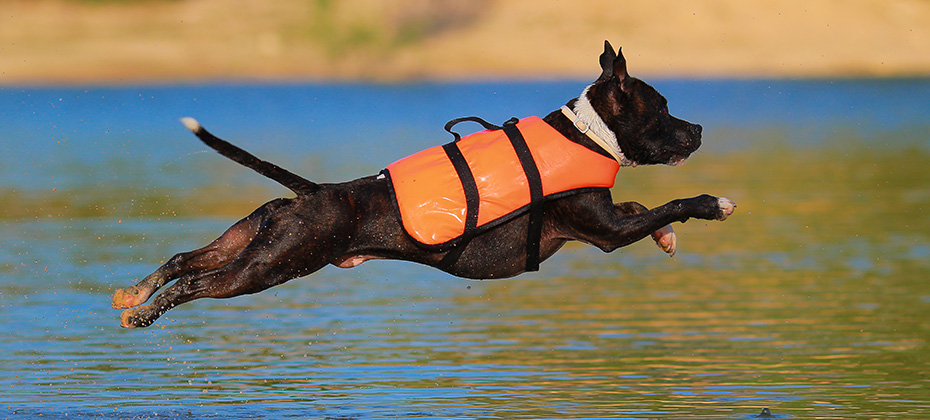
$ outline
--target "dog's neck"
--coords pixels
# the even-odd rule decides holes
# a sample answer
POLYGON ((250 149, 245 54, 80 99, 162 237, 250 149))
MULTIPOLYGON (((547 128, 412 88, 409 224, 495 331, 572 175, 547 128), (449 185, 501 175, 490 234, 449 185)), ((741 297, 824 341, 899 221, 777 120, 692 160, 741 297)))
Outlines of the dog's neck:
POLYGON ((618 140, 615 134, 607 125, 593 107, 588 97, 588 91, 590 87, 588 85, 577 99, 572 110, 565 106, 562 107, 562 112, 571 122, 573 126, 588 137, 606 151, 623 166, 636 166, 635 162, 631 161, 625 156, 620 148, 618 140))

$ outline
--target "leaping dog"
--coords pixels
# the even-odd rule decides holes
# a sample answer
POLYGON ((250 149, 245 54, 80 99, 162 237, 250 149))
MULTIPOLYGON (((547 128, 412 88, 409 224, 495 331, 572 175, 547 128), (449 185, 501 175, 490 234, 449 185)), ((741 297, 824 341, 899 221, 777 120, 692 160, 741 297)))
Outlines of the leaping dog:
POLYGON ((683 163, 701 144, 702 127, 671 116, 665 98, 648 84, 628 74, 624 56, 607 42, 599 58, 601 75, 576 98, 542 118, 531 117, 497 126, 485 123, 487 130, 428 150, 389 165, 382 173, 342 183, 317 184, 266 161, 208 133, 197 121, 187 118, 182 121, 198 138, 224 156, 278 182, 293 191, 296 197, 271 200, 234 225, 204 248, 178 254, 135 285, 115 292, 112 307, 122 309, 121 326, 129 328, 149 326, 172 307, 200 298, 226 298, 256 293, 331 265, 343 268, 355 267, 371 259, 398 259, 429 265, 460 277, 482 279, 511 277, 536 268, 569 241, 582 241, 608 252, 651 236, 666 253, 674 254, 677 240, 670 224, 693 218, 722 221, 732 214, 737 205, 726 198, 707 195, 675 200, 651 210, 636 202, 614 203, 609 189, 620 166, 683 163), (149 304, 141 307, 155 292, 173 280, 177 280, 149 304))

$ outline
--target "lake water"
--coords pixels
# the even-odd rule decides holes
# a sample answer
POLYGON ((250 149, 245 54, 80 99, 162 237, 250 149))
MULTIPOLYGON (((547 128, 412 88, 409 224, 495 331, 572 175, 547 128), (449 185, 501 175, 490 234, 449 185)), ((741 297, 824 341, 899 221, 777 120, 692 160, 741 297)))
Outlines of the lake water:
POLYGON ((441 125, 455 117, 475 114, 493 122, 548 113, 585 88, 582 81, 387 85, 350 84, 206 85, 0 89, 0 418, 323 418, 346 419, 391 418, 753 418, 769 407, 774 418, 930 418, 930 108, 930 79, 902 80, 662 80, 652 83, 668 97, 673 114, 705 126, 704 146, 685 166, 622 169, 613 195, 617 201, 636 200, 650 206, 701 193, 724 195, 740 204, 737 213, 724 223, 694 221, 678 226, 679 253, 671 260, 646 240, 608 255, 585 245, 568 246, 534 273, 503 281, 467 281, 410 263, 374 261, 350 270, 330 268, 259 294, 227 300, 202 300, 177 307, 147 330, 121 330, 118 310, 109 309, 112 292, 151 272, 170 255, 203 245, 260 204, 288 191, 209 151, 177 122, 189 114, 217 135, 317 181, 337 181, 372 174, 397 158, 449 140, 441 125))

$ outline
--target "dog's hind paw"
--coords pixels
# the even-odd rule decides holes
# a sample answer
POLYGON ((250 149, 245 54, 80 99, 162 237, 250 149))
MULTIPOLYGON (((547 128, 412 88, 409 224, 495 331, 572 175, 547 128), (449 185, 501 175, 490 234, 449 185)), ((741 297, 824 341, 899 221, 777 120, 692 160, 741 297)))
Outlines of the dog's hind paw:
POLYGON ((126 289, 120 289, 116 290, 112 298, 112 308, 119 309, 131 308, 140 304, 139 300, 140 300, 138 291, 134 286, 126 289))
POLYGON ((724 197, 718 197, 718 204, 719 208, 717 218, 717 220, 722 221, 726 220, 735 210, 737 206, 736 203, 729 199, 724 197))
POLYGON ((672 225, 668 225, 652 233, 652 238, 660 249, 669 254, 669 258, 675 255, 677 248, 677 236, 671 226, 672 225))
POLYGON ((148 289, 141 287, 138 284, 124 289, 116 289, 112 298, 112 308, 117 309, 124 309, 134 307, 142 304, 149 298, 154 291, 154 289, 148 289))

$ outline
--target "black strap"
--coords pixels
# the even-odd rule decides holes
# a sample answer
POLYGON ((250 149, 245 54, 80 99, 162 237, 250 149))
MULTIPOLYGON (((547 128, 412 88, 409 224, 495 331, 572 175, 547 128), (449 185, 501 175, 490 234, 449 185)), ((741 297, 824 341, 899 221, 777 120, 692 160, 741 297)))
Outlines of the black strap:
POLYGON ((503 130, 508 137, 517 155, 528 181, 530 191, 529 222, 526 249, 526 271, 538 271, 540 260, 540 247, 542 224, 543 193, 540 173, 524 138, 516 126, 517 118, 510 118, 502 127, 491 124, 478 117, 463 117, 449 121, 443 128, 454 136, 454 141, 443 146, 444 151, 456 170, 462 184, 466 200, 466 217, 463 235, 455 245, 446 254, 438 264, 439 268, 448 269, 460 258, 471 239, 477 234, 477 223, 480 198, 474 176, 456 143, 461 139, 460 135, 451 129, 458 123, 468 121, 479 123, 487 130, 503 130))
POLYGON ((522 134, 514 123, 508 121, 502 128, 508 137, 517 155, 528 181, 530 193, 529 222, 528 226, 526 248, 526 271, 538 271, 540 262, 540 246, 542 226, 543 193, 541 177, 534 159, 522 134))
POLYGON ((438 264, 439 268, 449 269, 460 257, 473 236, 477 233, 477 225, 479 201, 477 186, 473 175, 456 143, 461 139, 461 135, 451 129, 456 125, 462 122, 476 122, 487 130, 499 130, 503 128, 490 123, 479 117, 472 116, 458 118, 448 121, 443 128, 454 136, 453 142, 442 146, 457 172, 462 183, 466 198, 466 218, 464 232, 462 236, 438 264))
MULTIPOLYGON (((447 253, 439 263, 439 267, 447 269, 455 263, 464 251, 464 249, 473 236, 477 233, 477 225, 479 205, 479 194, 474 176, 470 169, 466 160, 455 142, 443 145, 443 149, 457 173, 462 184, 466 200, 466 215, 463 235, 456 245, 447 253)), ((447 129, 452 127, 447 124, 447 129)))

